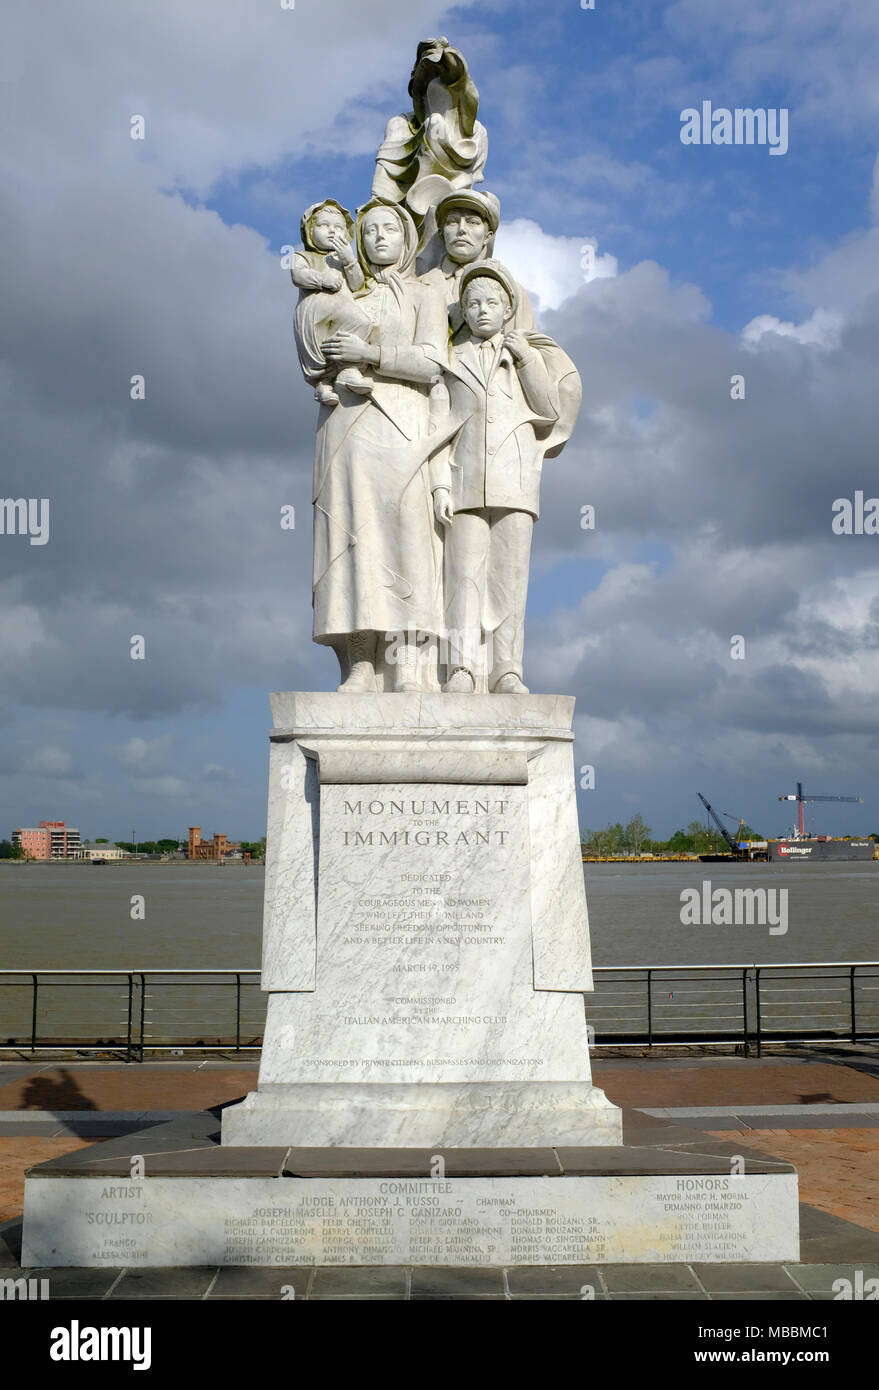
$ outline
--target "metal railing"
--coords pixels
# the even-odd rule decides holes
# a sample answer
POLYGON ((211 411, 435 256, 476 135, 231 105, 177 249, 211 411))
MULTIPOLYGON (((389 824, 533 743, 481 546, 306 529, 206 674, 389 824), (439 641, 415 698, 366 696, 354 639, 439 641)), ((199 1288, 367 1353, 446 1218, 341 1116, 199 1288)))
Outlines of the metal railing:
POLYGON ((588 1017, 596 1043, 628 1046, 683 1045, 742 1045, 746 1055, 768 1043, 802 1041, 854 1042, 879 1040, 879 962, 830 962, 713 965, 605 967, 595 968, 595 993, 586 996, 588 1017))
POLYGON ((122 969, 118 970, 0 970, 0 1051, 63 1051, 123 1053, 127 1061, 142 1061, 146 1052, 217 1051, 239 1053, 261 1049, 267 997, 259 990, 260 972, 256 969, 122 969), (71 997, 70 991, 85 991, 71 997))
MULTIPOLYGON (((594 968, 595 992, 585 996, 591 1041, 599 1045, 632 1046, 736 1045, 759 1056, 764 1044, 799 1041, 861 1042, 879 1040, 879 962, 793 963, 782 964, 650 965, 594 968)), ((146 1053, 180 1054, 186 1050, 240 1054, 261 1049, 266 1007, 258 969, 141 970, 0 970, 0 1053, 54 1051, 121 1054, 129 1061, 142 1061, 146 1053)))

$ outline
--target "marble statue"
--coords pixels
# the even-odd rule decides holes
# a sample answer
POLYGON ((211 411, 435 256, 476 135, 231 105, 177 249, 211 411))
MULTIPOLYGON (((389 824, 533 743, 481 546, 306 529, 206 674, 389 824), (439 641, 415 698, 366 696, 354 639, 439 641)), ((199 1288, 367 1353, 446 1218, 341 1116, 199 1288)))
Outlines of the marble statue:
POLYGON ((465 421, 450 444, 433 457, 430 471, 436 518, 446 527, 445 620, 451 637, 450 672, 444 691, 460 695, 476 691, 474 667, 481 638, 490 633, 492 657, 488 677, 489 692, 501 694, 529 694, 522 678, 525 609, 533 523, 539 515, 538 498, 543 457, 557 455, 571 432, 580 398, 580 381, 573 363, 551 338, 514 328, 518 297, 516 282, 497 261, 475 262, 460 277, 460 291, 466 334, 450 351, 447 375, 452 413, 465 421))
POLYGON ((493 255, 501 208, 496 196, 471 186, 482 180, 488 140, 476 116, 479 97, 462 56, 442 38, 420 43, 409 86, 414 111, 391 119, 377 157, 372 196, 353 219, 334 198, 311 205, 302 217, 302 247, 294 255, 291 275, 301 294, 294 319, 300 363, 320 405, 314 467, 314 640, 337 652, 343 693, 416 692, 527 694, 523 670, 524 621, 531 544, 543 459, 557 455, 572 431, 580 401, 580 379, 572 362, 554 341, 536 331, 527 292, 493 255))
MULTIPOLYGON (((435 211, 438 233, 443 243, 444 253, 440 263, 423 272, 422 279, 441 290, 448 304, 451 338, 453 342, 460 339, 466 330, 460 304, 459 284, 462 273, 473 262, 493 258, 494 238, 500 219, 500 204, 495 195, 479 190, 466 190, 448 195, 439 202, 435 211)), ((534 322, 529 298, 523 287, 517 284, 517 305, 513 326, 524 331, 534 330, 534 322)))
POLYGON ((302 246, 293 254, 291 277, 300 294, 294 318, 294 331, 302 370, 306 381, 315 386, 315 398, 322 404, 335 404, 339 399, 333 388, 334 379, 351 390, 367 395, 372 388, 372 382, 355 367, 335 368, 323 355, 322 344, 336 329, 344 328, 352 332, 368 332, 371 323, 353 299, 353 292, 363 287, 364 275, 352 245, 354 226, 350 213, 333 199, 327 199, 306 209, 301 221, 302 246))
POLYGON ((371 195, 405 204, 419 228, 421 249, 436 241, 435 206, 452 190, 469 188, 482 181, 487 154, 487 132, 477 118, 478 92, 462 55, 443 38, 423 40, 419 45, 408 88, 413 110, 391 118, 377 156, 371 195))
MULTIPOLYGON (((419 282, 414 273, 418 231, 404 206, 373 199, 358 211, 356 243, 365 283, 353 298, 369 325, 361 334, 341 327, 322 344, 327 360, 342 370, 336 378, 337 404, 322 406, 318 425, 314 482, 314 640, 336 649, 343 676, 341 691, 360 692, 380 689, 376 670, 379 636, 389 632, 440 634, 443 624, 441 535, 432 510, 427 457, 442 438, 430 389, 441 386, 441 367, 447 359, 447 314, 445 301, 436 289, 419 282), (369 395, 358 394, 343 383, 342 373, 350 367, 373 374, 369 395)), ((399 691, 418 689, 420 678, 414 640, 398 646, 392 688, 399 691)), ((441 389, 440 406, 448 399, 441 389)))
MULTIPOLYGON (((557 454, 572 431, 580 399, 580 378, 561 346, 535 328, 526 293, 492 252, 501 209, 495 196, 472 188, 482 176, 486 144, 466 63, 443 39, 420 43, 410 86, 414 111, 391 122, 378 156, 372 196, 357 212, 353 241, 342 209, 328 201, 308 211, 312 257, 300 268, 302 339, 312 330, 316 350, 306 364, 320 384, 314 475, 314 640, 335 650, 342 672, 338 691, 274 694, 261 989, 269 995, 257 1091, 223 1112, 222 1145, 447 1152, 456 1149, 620 1145, 622 1114, 592 1083, 583 995, 593 988, 574 778, 572 697, 529 693, 523 679, 523 635, 531 541, 544 459, 557 454)), ((387 1231, 411 1230, 438 1261, 457 1256, 454 1218, 425 1233, 417 1209, 398 1205, 387 1231)), ((291 1238, 300 1251, 312 1240, 310 1223, 291 1238)))

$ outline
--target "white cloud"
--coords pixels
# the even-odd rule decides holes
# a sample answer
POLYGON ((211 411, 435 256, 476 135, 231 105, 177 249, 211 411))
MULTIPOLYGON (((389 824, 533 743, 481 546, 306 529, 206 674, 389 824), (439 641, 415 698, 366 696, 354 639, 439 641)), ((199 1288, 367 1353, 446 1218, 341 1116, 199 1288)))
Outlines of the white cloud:
POLYGON ((597 245, 594 238, 558 236, 545 233, 535 220, 520 218, 500 224, 495 243, 495 254, 524 286, 534 301, 535 310, 556 309, 567 299, 575 295, 580 287, 591 280, 616 276, 618 268, 616 258, 607 253, 596 255, 597 245), (583 252, 587 244, 591 252, 583 252))
POLYGON ((755 346, 768 334, 792 338, 805 345, 833 348, 838 347, 842 321, 841 315, 819 308, 804 322, 797 324, 791 321, 782 321, 771 315, 760 315, 751 320, 743 329, 741 335, 743 341, 750 346, 755 346))

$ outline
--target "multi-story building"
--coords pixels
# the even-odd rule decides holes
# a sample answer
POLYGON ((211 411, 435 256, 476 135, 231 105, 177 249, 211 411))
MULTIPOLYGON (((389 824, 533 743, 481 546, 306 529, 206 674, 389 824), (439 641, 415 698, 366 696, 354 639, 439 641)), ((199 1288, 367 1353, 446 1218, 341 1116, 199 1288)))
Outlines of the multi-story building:
POLYGON ((189 827, 188 838, 188 859, 204 859, 221 861, 234 852, 240 852, 240 844, 228 842, 226 834, 214 834, 211 841, 202 841, 199 826, 189 827))
POLYGON ((78 829, 68 826, 62 821, 40 821, 38 828, 19 828, 13 831, 11 843, 20 845, 28 856, 40 860, 70 858, 77 857, 80 844, 80 833, 78 829))

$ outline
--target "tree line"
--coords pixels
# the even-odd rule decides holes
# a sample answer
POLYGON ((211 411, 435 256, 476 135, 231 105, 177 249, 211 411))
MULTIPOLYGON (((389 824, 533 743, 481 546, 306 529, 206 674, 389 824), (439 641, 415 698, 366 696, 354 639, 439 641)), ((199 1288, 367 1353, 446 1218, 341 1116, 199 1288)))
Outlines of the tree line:
MULTIPOLYGON (((697 820, 692 821, 686 829, 679 829, 667 840, 651 839, 651 832, 640 813, 636 813, 625 826, 619 822, 609 824, 602 829, 584 829, 581 834, 581 845, 584 852, 594 856, 637 855, 644 853, 698 854, 724 850, 727 844, 715 828, 708 829, 697 820)), ((765 838, 750 826, 743 824, 738 831, 730 830, 736 839, 760 840, 765 838)))

